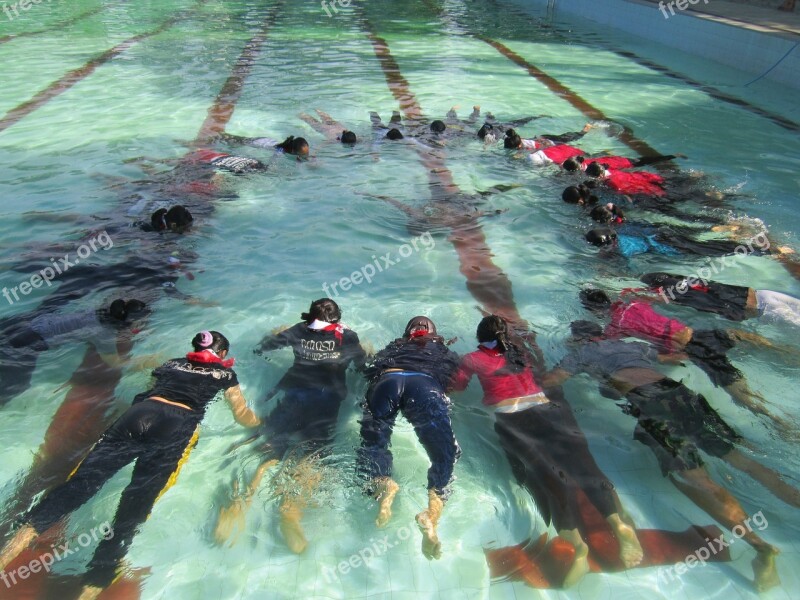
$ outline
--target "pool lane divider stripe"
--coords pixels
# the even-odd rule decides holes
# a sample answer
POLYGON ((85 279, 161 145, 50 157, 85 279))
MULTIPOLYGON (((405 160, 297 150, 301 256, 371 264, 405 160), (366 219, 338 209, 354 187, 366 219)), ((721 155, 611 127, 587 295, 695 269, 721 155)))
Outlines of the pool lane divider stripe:
POLYGON ((55 30, 63 29, 72 25, 83 19, 94 15, 104 10, 107 7, 103 3, 99 6, 60 22, 54 24, 50 27, 34 31, 22 32, 14 34, 9 34, 4 36, 0 36, 0 44, 2 44, 20 38, 38 35, 44 33, 55 30))
POLYGON ((204 4, 209 0, 200 0, 195 7, 169 19, 153 30, 139 34, 129 38, 91 59, 82 66, 68 72, 35 95, 29 100, 9 111, 0 121, 0 132, 4 131, 17 123, 22 119, 41 107, 54 98, 67 91, 90 75, 98 68, 142 41, 159 34, 168 29, 197 9, 200 5, 204 4))
MULTIPOLYGON (((448 238, 457 252, 461 272, 467 280, 467 289, 486 311, 505 317, 520 334, 524 333, 530 343, 535 343, 535 336, 527 323, 520 315, 514 299, 511 282, 507 275, 492 260, 492 254, 480 224, 462 211, 453 210, 447 199, 448 195, 463 195, 453 179, 453 175, 442 160, 417 147, 417 152, 427 171, 433 192, 438 189, 445 193, 436 206, 445 212, 447 225, 453 233, 448 238)), ((387 42, 376 34, 370 22, 362 12, 360 19, 363 31, 371 43, 391 93, 398 101, 405 117, 410 120, 419 120, 423 115, 420 105, 392 54, 387 42)))
MULTIPOLYGON (((33 497, 63 482, 75 468, 116 416, 111 409, 115 396, 111 393, 121 379, 121 369, 108 366, 101 361, 94 347, 87 347, 81 364, 72 375, 66 386, 70 388, 47 429, 43 442, 35 454, 32 466, 2 510, 4 516, 17 515, 28 507, 33 497)), ((239 91, 250 71, 248 66, 255 57, 254 46, 261 40, 272 25, 284 0, 280 0, 260 29, 246 44, 230 75, 208 111, 209 116, 200 128, 199 141, 209 126, 209 120, 213 114, 221 120, 213 122, 223 129, 235 107, 239 94, 232 94, 233 80, 237 82, 239 91)), ((15 520, 9 519, 0 524, 0 543, 8 534, 8 528, 15 520)), ((125 356, 129 355, 133 345, 132 341, 119 352, 125 356)))

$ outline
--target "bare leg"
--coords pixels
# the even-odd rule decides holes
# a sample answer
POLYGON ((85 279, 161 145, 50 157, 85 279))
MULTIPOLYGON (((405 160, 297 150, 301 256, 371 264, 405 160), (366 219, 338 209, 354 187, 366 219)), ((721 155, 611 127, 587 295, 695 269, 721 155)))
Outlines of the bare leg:
POLYGON ((620 558, 625 568, 631 568, 640 564, 643 559, 643 550, 637 536, 634 528, 629 524, 624 522, 618 513, 609 516, 606 520, 613 531, 620 545, 620 558))
POLYGON ((736 403, 746 408, 755 414, 762 415, 772 420, 781 427, 790 427, 787 422, 773 415, 764 405, 767 401, 759 394, 751 390, 744 379, 740 379, 724 388, 736 403))
POLYGON ((308 458, 301 461, 296 467, 292 476, 300 490, 285 491, 281 494, 283 498, 280 508, 280 530, 288 546, 294 553, 299 554, 304 551, 308 543, 306 539, 300 522, 303 515, 303 511, 309 502, 322 477, 321 472, 315 467, 313 458, 308 458))
POLYGON ((558 532, 559 536, 567 541, 574 547, 575 551, 574 561, 570 569, 566 575, 562 585, 565 588, 571 587, 581 580, 589 570, 588 555, 589 548, 580 535, 578 529, 562 530, 558 532))
POLYGON ((8 565, 36 539, 38 533, 31 525, 25 525, 17 531, 13 538, 7 543, 0 553, 0 571, 5 569, 8 565))
POLYGON ((670 479, 675 486, 698 506, 729 530, 738 525, 747 532, 742 537, 756 550, 757 555, 752 563, 756 589, 765 590, 780 584, 774 558, 780 552, 762 539, 748 527, 750 520, 738 501, 726 490, 712 480, 704 468, 697 468, 670 475, 670 479))
POLYGON ((786 483, 778 473, 750 458, 736 449, 733 449, 721 458, 734 467, 746 473, 759 482, 772 492, 775 496, 787 503, 795 507, 800 507, 800 490, 786 483))
POLYGON ((93 586, 85 586, 77 600, 96 600, 104 590, 100 588, 93 586))
POLYGON ((377 487, 375 497, 379 504, 379 512, 376 521, 376 526, 381 529, 387 525, 392 515, 392 507, 394 499, 399 489, 398 484, 389 477, 385 477, 377 480, 377 487))
POLYGON ((229 506, 221 508, 217 525, 214 534, 215 539, 218 544, 223 544, 227 541, 231 547, 236 544, 244 529, 246 514, 250 507, 253 498, 267 470, 278 463, 278 459, 272 459, 260 464, 247 488, 243 494, 239 494, 238 481, 234 482, 233 499, 229 506))
POLYGON ((429 501, 427 509, 417 514, 416 521, 423 535, 422 548, 423 555, 429 559, 438 559, 442 557, 441 544, 436 529, 443 510, 444 503, 441 497, 433 490, 428 490, 428 497, 429 501))

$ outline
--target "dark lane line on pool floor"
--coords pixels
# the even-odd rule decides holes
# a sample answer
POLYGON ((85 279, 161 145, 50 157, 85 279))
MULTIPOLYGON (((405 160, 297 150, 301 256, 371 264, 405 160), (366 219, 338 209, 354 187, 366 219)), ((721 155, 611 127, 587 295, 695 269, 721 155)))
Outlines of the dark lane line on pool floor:
POLYGON ((99 13, 107 7, 103 3, 99 6, 60 22, 58 22, 46 28, 38 30, 5 35, 0 37, 0 45, 7 42, 21 38, 38 35, 52 31, 66 28, 84 19, 99 13))
MULTIPOLYGON (((64 481, 80 460, 111 423, 115 415, 113 407, 117 397, 109 391, 115 389, 121 378, 122 370, 110 367, 102 361, 94 348, 88 347, 82 362, 65 385, 69 390, 53 417, 40 447, 34 457, 33 464, 15 492, 3 508, 2 515, 14 515, 28 506, 33 497, 64 481)), ((246 43, 231 72, 211 105, 194 141, 194 146, 206 142, 210 132, 223 133, 239 99, 245 82, 269 32, 275 23, 286 0, 280 0, 272 8, 253 37, 246 43)), ((7 535, 9 523, 0 525, 0 540, 7 535)), ((126 354, 133 348, 132 340, 126 354)))
MULTIPOLYGON (((514 298, 510 279, 492 260, 493 255, 480 225, 473 217, 453 208, 446 198, 465 195, 454 182, 452 173, 447 167, 444 161, 417 147, 417 153, 426 169, 432 190, 441 189, 445 195, 435 203, 443 212, 443 222, 452 232, 448 239, 454 247, 459 258, 460 270, 467 280, 467 288, 476 300, 480 302, 484 311, 502 316, 508 320, 520 335, 524 334, 530 343, 535 344, 535 335, 519 313, 514 298)), ((359 5, 359 21, 365 34, 370 41, 392 95, 397 99, 406 119, 417 120, 424 116, 421 107, 390 51, 387 42, 376 34, 373 26, 359 5)))
POLYGON ((65 92, 90 75, 98 68, 143 40, 157 35, 165 31, 180 21, 187 18, 201 6, 210 0, 199 0, 196 6, 170 18, 164 22, 156 29, 133 36, 89 60, 81 67, 71 70, 29 99, 8 112, 0 121, 0 133, 18 123, 22 119, 38 109, 54 98, 65 92))

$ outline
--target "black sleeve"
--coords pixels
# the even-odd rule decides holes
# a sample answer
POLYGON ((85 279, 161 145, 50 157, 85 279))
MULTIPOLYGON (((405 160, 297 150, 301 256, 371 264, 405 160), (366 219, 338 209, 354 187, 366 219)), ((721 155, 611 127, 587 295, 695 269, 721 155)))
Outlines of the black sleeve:
POLYGON ((674 155, 658 155, 654 156, 643 157, 632 161, 635 167, 639 167, 657 163, 669 161, 678 158, 674 155))
POLYGON ((262 339, 257 348, 257 350, 263 351, 269 351, 280 348, 290 346, 298 337, 297 329, 299 325, 295 325, 276 335, 268 334, 262 339))

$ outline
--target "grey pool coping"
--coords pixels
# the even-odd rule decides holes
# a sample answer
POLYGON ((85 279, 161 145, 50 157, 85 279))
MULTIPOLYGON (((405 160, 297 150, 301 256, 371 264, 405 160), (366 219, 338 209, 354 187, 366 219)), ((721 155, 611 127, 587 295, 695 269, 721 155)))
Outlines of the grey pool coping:
MULTIPOLYGON (((800 41, 800 4, 796 7, 794 12, 779 11, 776 7, 780 2, 767 6, 754 0, 709 0, 708 4, 701 2, 690 6, 682 13, 695 17, 761 33, 779 36, 794 42, 800 41)), ((644 4, 654 4, 658 6, 660 0, 624 0, 631 3, 644 4)))

